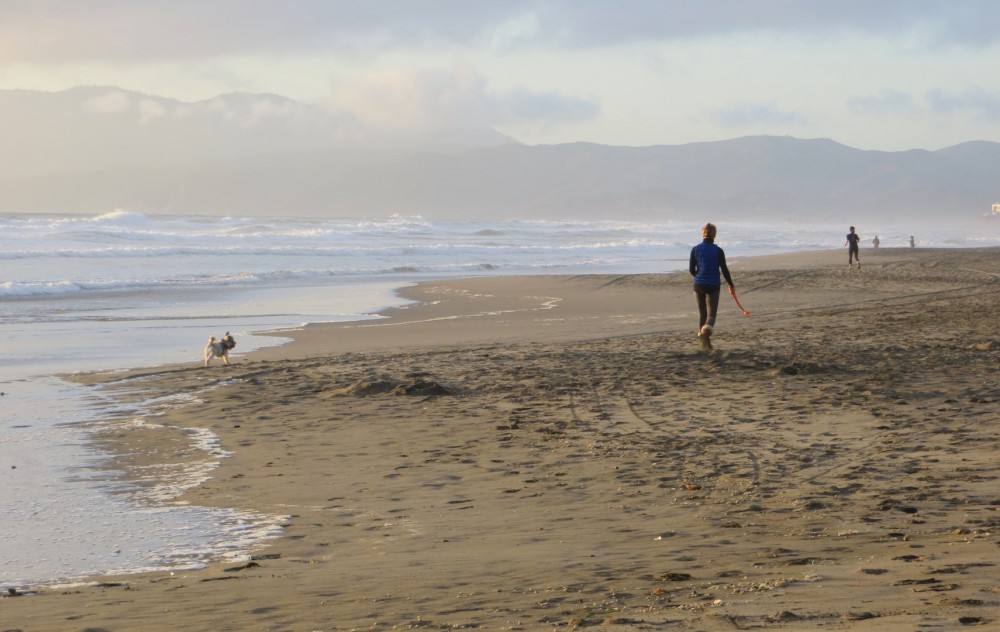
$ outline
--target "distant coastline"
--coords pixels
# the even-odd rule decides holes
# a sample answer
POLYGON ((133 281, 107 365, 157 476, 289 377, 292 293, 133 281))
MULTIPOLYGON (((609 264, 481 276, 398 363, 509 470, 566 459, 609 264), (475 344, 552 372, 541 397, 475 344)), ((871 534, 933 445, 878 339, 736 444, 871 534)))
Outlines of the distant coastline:
POLYGON ((749 136, 711 142, 633 147, 594 144, 524 145, 491 130, 467 131, 452 138, 371 145, 338 143, 328 127, 335 124, 310 107, 273 94, 223 94, 202 107, 104 85, 52 93, 0 90, 0 137, 23 140, 0 146, 0 212, 104 212, 117 207, 140 213, 193 213, 213 215, 348 217, 400 214, 440 218, 660 221, 696 221, 710 214, 715 221, 854 222, 859 215, 874 223, 950 225, 973 220, 997 200, 996 174, 1000 172, 1000 142, 972 141, 934 150, 864 151, 827 139, 807 139, 784 136, 749 136), (259 118, 252 127, 237 124, 262 108, 301 113, 302 126, 289 129, 285 118, 259 118), (122 116, 110 118, 85 106, 110 95, 125 108, 122 116), (164 113, 182 109, 185 116, 163 116, 145 120, 135 114, 140 103, 153 103, 164 113), (64 120, 73 120, 74 145, 65 144, 64 120), (19 123, 24 120, 34 120, 30 133, 19 123))

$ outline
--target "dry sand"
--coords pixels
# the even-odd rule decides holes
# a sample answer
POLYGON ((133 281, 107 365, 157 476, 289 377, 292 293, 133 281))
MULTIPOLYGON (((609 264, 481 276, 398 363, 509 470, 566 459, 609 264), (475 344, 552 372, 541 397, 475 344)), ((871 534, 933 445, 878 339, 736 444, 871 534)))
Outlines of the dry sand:
MULTIPOLYGON (((1000 332, 1000 250, 896 250, 864 251, 863 270, 847 270, 845 250, 731 261, 748 319, 723 295, 713 353, 698 351, 689 275, 486 278, 427 283, 405 290, 421 303, 390 311, 387 320, 308 327, 289 345, 236 358, 231 367, 165 367, 138 372, 140 385, 116 375, 91 376, 122 398, 187 394, 198 400, 159 419, 170 426, 210 428, 233 454, 185 501, 289 516, 284 536, 271 541, 247 563, 214 563, 204 570, 95 579, 104 584, 0 599, 2 630, 296 630, 464 629, 727 630, 911 630, 1000 629, 1000 462, 1000 332)), ((148 439, 122 428, 103 438, 121 453, 121 468, 180 458, 187 446, 162 441, 135 452, 148 439)))

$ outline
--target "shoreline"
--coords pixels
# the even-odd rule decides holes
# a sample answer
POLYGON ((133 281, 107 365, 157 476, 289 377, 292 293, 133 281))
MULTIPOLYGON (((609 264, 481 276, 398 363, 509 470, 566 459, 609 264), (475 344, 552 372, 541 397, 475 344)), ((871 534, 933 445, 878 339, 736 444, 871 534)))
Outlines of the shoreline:
MULTIPOLYGON (((254 351, 247 359, 267 361, 336 353, 446 345, 492 338, 496 341, 537 339, 572 341, 611 335, 632 335, 657 331, 666 317, 670 330, 693 327, 684 317, 694 313, 694 303, 690 296, 690 278, 685 268, 671 272, 478 276, 423 281, 400 288, 397 294, 416 303, 379 311, 380 320, 309 324, 284 336, 292 340, 284 345, 254 351), (567 318, 538 316, 558 305, 572 314, 567 318), (456 326, 441 330, 433 324, 447 318, 456 326), (504 327, 493 327, 492 335, 482 332, 483 323, 488 326, 501 321, 504 327), (601 319, 612 319, 618 328, 600 326, 601 319), (595 290, 589 286, 592 279, 601 279, 601 286, 595 290), (336 336, 340 330, 349 330, 350 337, 336 336)), ((744 291, 739 278, 737 270, 745 276, 769 270, 835 265, 847 256, 839 249, 732 258, 731 264, 740 297, 744 291)), ((907 255, 908 250, 884 248, 875 257, 887 264, 907 255)), ((720 299, 720 319, 739 316, 726 296, 720 299)))
POLYGON ((996 549, 997 498, 987 490, 995 476, 996 427, 981 427, 996 406, 996 331, 981 326, 996 321, 1000 248, 864 252, 863 271, 846 271, 841 250, 730 260, 747 319, 723 296, 714 354, 698 353, 687 271, 661 274, 475 278, 425 282, 401 292, 424 302, 388 310, 389 320, 321 324, 294 333, 294 343, 255 351, 226 368, 169 367, 86 377, 99 383, 144 375, 143 395, 188 393, 204 401, 166 414, 178 427, 209 426, 234 454, 221 462, 211 481, 186 495, 192 503, 290 515, 285 534, 240 566, 218 562, 200 571, 117 576, 96 587, 4 601, 5 612, 29 630, 59 629, 69 619, 86 627, 224 629, 364 629, 423 623, 531 629, 603 624, 606 629, 701 629, 727 620, 792 629, 909 629, 921 623, 1000 620, 990 567, 980 566, 996 549), (169 623, 143 612, 169 612, 169 623))

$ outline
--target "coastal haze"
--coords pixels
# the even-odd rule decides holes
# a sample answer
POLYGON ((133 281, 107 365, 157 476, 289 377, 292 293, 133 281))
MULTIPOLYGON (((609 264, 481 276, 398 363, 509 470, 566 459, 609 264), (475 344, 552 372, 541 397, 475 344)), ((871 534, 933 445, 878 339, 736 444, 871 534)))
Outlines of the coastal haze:
POLYGON ((707 216, 718 220, 814 223, 836 221, 918 225, 959 223, 981 217, 998 196, 996 175, 1000 174, 1000 142, 972 141, 932 151, 864 151, 826 139, 801 139, 785 136, 753 136, 712 142, 634 147, 579 143, 528 146, 489 128, 440 130, 436 136, 370 135, 326 110, 270 94, 227 94, 193 104, 106 86, 54 92, 0 91, 0 136, 11 140, 0 148, 0 212, 99 212, 120 207, 138 212, 281 216, 377 216, 392 213, 444 218, 531 218, 651 221, 693 220, 707 216))
POLYGON ((418 214, 433 218, 684 220, 829 222, 964 223, 981 219, 999 201, 1000 147, 1000 38, 994 28, 1000 7, 991 1, 793 3, 777 1, 631 2, 626 10, 597 1, 513 0, 509 2, 298 1, 292 6, 276 1, 92 2, 85 11, 72 2, 53 0, 41 3, 6 2, 0 18, 0 212, 110 212, 275 216, 380 216, 418 214))

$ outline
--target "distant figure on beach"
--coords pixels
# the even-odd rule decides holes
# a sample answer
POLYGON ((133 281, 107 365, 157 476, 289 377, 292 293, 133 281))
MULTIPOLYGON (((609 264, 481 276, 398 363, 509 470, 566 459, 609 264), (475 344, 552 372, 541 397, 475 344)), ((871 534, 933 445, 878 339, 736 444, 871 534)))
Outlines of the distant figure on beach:
POLYGON ((849 227, 849 232, 846 236, 845 245, 848 245, 849 251, 849 268, 853 267, 853 263, 856 262, 859 269, 860 269, 859 249, 860 236, 856 233, 854 225, 849 227))
POLYGON ((879 246, 880 242, 878 235, 876 235, 872 241, 873 247, 873 248, 877 250, 879 246))
POLYGON ((910 248, 914 248, 915 247, 915 243, 914 236, 911 235, 909 238, 909 244, 910 248))
POLYGON ((692 248, 689 264, 689 270, 694 279, 694 292, 699 312, 698 335, 703 352, 712 350, 711 337, 714 329, 718 308, 721 283, 720 270, 731 290, 734 286, 725 258, 723 250, 714 243, 717 232, 716 225, 708 223, 700 230, 704 241, 692 248))

